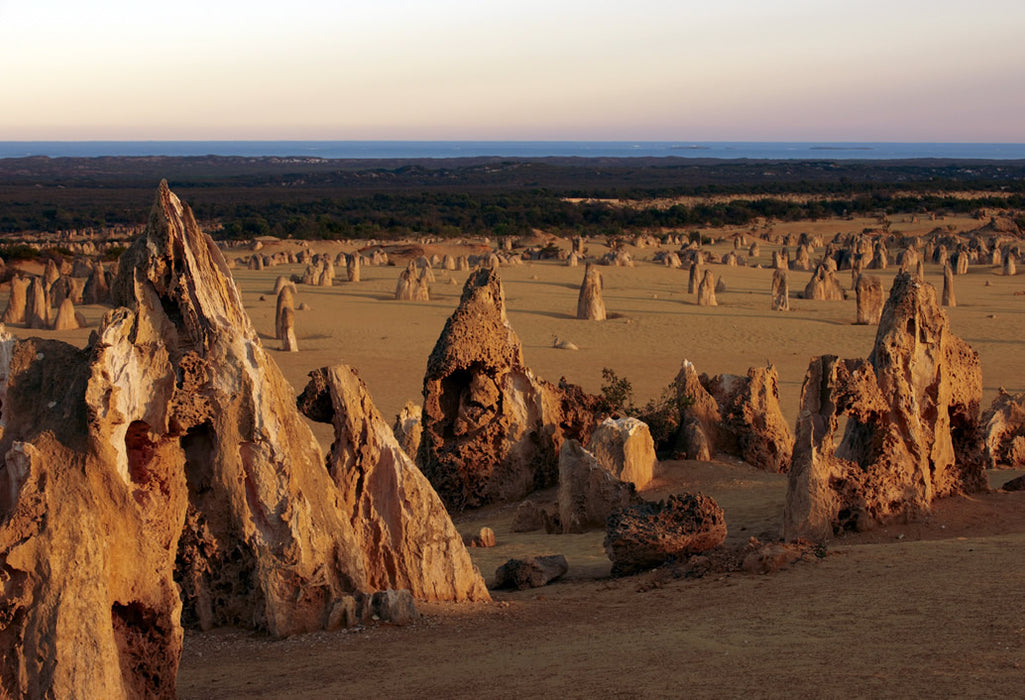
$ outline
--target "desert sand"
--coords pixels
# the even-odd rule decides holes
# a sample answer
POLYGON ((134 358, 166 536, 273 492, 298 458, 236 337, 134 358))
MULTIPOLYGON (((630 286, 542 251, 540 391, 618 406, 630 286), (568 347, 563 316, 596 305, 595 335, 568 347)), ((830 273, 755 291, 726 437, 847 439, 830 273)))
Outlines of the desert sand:
MULTIPOLYGON (((774 696, 1015 695, 1025 676, 1025 619, 1013 602, 1025 582, 1025 493, 994 492, 938 501, 930 518, 839 538, 791 567, 767 576, 736 572, 683 580, 661 571, 611 580, 600 531, 573 536, 511 532, 512 505, 453 515, 462 533, 492 527, 499 544, 470 552, 489 583, 496 567, 512 556, 562 552, 571 563, 568 577, 540 590, 494 593, 494 603, 420 605, 423 617, 412 626, 315 633, 279 640, 236 630, 187 633, 179 680, 182 697, 671 697, 774 696)), ((843 303, 794 299, 812 273, 790 270, 791 311, 770 312, 771 245, 761 241, 761 255, 746 267, 706 266, 727 285, 716 307, 699 307, 687 290, 687 271, 650 262, 656 248, 629 248, 635 267, 601 267, 608 320, 595 323, 574 318, 583 269, 552 260, 502 266, 510 322, 522 341, 526 364, 543 379, 566 379, 598 393, 606 366, 632 383, 637 405, 659 395, 687 358, 703 373, 745 373, 750 365, 776 365, 784 414, 794 424, 802 380, 811 356, 867 357, 876 327, 855 325, 854 293, 843 303), (553 348, 555 337, 571 341, 579 350, 553 348)), ((334 287, 298 286, 296 324, 299 353, 281 352, 274 336, 275 278, 303 271, 301 265, 232 270, 255 327, 297 394, 312 369, 342 361, 357 368, 383 415, 393 417, 407 400, 419 401, 426 359, 457 302, 468 273, 436 269, 429 302, 394 301, 395 284, 406 260, 392 253, 395 266, 362 268, 362 282, 348 283, 340 266, 334 287)), ((958 307, 948 309, 952 330, 979 351, 986 407, 1000 388, 1025 391, 1021 362, 1025 341, 1025 278, 1001 276, 998 266, 978 265, 955 279, 958 307)), ((664 461, 643 496, 653 499, 678 491, 702 491, 724 506, 730 544, 742 545, 752 536, 768 542, 779 536, 787 477, 759 472, 740 462, 664 461)), ((776 224, 777 231, 831 236, 878 226, 873 219, 776 224)), ((891 231, 926 232, 939 225, 963 231, 980 226, 978 220, 949 218, 943 222, 892 223, 891 231)), ((85 345, 89 328, 63 332, 11 330, 85 345)), ((733 249, 731 236, 751 229, 717 229, 717 254, 733 249)), ((422 246, 426 254, 480 252, 454 243, 422 246)), ((357 246, 318 241, 309 247, 315 252, 354 251, 357 246)), ((326 452, 331 438, 329 425, 311 424, 326 452)), ((926 264, 926 280, 942 288, 942 268, 926 264)), ((87 305, 81 309, 93 327, 106 309, 87 305)), ((295 242, 267 243, 263 253, 299 248, 295 242)), ((874 271, 887 291, 896 266, 874 271)), ((990 472, 995 487, 1022 472, 990 472)), ((591 257, 608 250, 594 241, 587 243, 591 257)), ((228 258, 245 258, 250 250, 228 250, 228 258)), ((850 291, 850 271, 837 274, 850 291)))

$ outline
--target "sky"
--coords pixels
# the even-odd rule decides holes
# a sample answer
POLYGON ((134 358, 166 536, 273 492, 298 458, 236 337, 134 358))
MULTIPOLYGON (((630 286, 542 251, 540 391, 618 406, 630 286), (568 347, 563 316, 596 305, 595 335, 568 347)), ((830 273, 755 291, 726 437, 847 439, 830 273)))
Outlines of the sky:
POLYGON ((466 0, 268 1, 0 0, 0 140, 329 139, 350 140, 767 140, 1025 142, 1025 0, 466 0))

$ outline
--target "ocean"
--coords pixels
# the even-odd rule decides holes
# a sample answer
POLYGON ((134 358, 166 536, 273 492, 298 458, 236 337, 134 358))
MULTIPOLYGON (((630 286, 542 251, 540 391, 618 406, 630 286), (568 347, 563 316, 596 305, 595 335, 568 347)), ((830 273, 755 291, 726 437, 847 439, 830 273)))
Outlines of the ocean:
POLYGON ((203 156, 207 155, 257 157, 265 156, 340 159, 379 159, 450 158, 488 156, 528 158, 553 157, 687 157, 695 158, 792 160, 878 160, 931 158, 950 159, 1025 159, 1025 143, 921 143, 899 142, 754 142, 732 141, 697 142, 681 141, 0 141, 0 158, 37 156, 60 157, 143 156, 203 156))

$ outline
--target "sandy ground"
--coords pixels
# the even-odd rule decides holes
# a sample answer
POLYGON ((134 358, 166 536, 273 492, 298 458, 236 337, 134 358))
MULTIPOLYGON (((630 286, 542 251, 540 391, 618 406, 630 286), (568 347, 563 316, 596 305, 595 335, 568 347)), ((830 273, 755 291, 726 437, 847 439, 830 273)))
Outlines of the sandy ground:
MULTIPOLYGON (((511 532, 512 506, 495 506, 455 518, 463 533, 488 525, 498 534, 498 547, 471 551, 487 580, 509 556, 563 552, 572 565, 566 579, 540 590, 496 593, 493 604, 420 606, 424 618, 409 627, 312 634, 279 641, 235 630, 187 634, 178 688, 183 697, 718 697, 743 694, 772 697, 1019 695, 1025 679, 1025 616, 1017 602, 1025 583, 1025 494, 997 492, 940 501, 928 520, 883 528, 831 542, 824 558, 810 556, 790 569, 766 576, 737 573, 679 580, 656 573, 611 580, 600 532, 569 536, 511 532)), ((686 292, 687 272, 651 264, 655 249, 630 249, 638 264, 632 268, 603 267, 606 306, 616 317, 598 324, 573 318, 583 267, 570 268, 553 261, 502 267, 510 321, 523 343, 526 363, 540 376, 555 381, 563 376, 597 393, 604 366, 631 380, 638 405, 656 396, 673 379, 685 357, 706 373, 738 373, 769 361, 778 368, 783 409, 793 425, 803 376, 812 355, 868 356, 876 328, 854 325, 855 303, 792 300, 790 313, 769 311, 771 245, 761 244, 760 268, 709 267, 728 287, 715 308, 698 307, 686 292), (580 346, 576 352, 552 348, 556 335, 580 346)), ((406 400, 419 401, 426 359, 459 298, 467 273, 438 271, 430 302, 398 302, 391 299, 401 267, 363 267, 363 282, 349 284, 339 266, 336 287, 300 287, 297 299, 311 308, 296 315, 300 353, 282 353, 272 336, 275 276, 302 272, 299 265, 233 272, 257 328, 297 393, 313 368, 341 362, 357 367, 384 416, 394 416, 406 400)), ((1004 278, 995 268, 979 266, 954 281, 959 305, 949 311, 953 330, 980 352, 986 406, 1001 386, 1013 392, 1025 390, 1022 368, 1025 332, 1025 277, 1004 278)), ((779 536, 786 477, 761 473, 741 463, 664 462, 647 497, 692 490, 710 494, 724 506, 732 544, 779 536)), ((781 230, 823 235, 874 227, 875 220, 831 221, 781 226, 781 230)), ((926 232, 939 225, 969 229, 981 222, 953 219, 941 222, 892 222, 892 229, 926 232)), ((790 271, 791 294, 803 289, 811 272, 790 271)), ((82 345, 87 329, 68 333, 37 332, 82 345)), ((927 280, 942 287, 941 269, 927 264, 927 280)), ((85 316, 94 324, 106 309, 85 306, 85 316)), ((325 449, 331 439, 327 426, 313 426, 325 449)), ((995 487, 1020 472, 992 472, 995 487)), ((338 252, 340 244, 316 243, 313 249, 338 252)), ((886 290, 895 271, 879 271, 886 290)), ((714 247, 721 254, 733 247, 725 241, 714 247)), ((592 242, 592 255, 606 250, 592 242)))

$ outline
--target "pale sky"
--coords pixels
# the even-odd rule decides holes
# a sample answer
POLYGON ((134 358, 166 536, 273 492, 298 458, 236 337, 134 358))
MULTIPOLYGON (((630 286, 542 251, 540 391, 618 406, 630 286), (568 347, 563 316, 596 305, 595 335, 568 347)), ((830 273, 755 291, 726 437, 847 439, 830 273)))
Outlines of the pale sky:
POLYGON ((268 1, 204 0, 0 0, 0 140, 293 139, 998 141, 1025 142, 1025 0, 476 0, 268 1))

